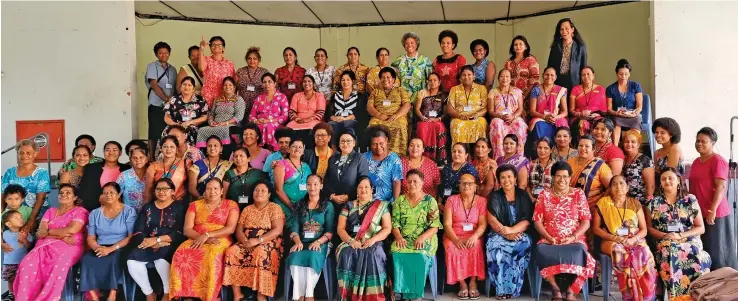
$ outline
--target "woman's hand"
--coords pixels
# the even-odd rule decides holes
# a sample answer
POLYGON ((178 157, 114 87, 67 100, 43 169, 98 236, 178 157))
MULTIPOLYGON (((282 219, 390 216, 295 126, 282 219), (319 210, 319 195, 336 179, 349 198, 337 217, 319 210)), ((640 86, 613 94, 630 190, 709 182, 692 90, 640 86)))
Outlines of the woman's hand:
POLYGON ((303 250, 303 246, 302 242, 298 242, 300 243, 296 243, 291 249, 290 247, 290 253, 302 251, 303 250))
POLYGON ((712 209, 708 210, 706 215, 705 216, 705 222, 710 225, 714 225, 715 224, 716 214, 716 210, 710 210, 712 209))
POLYGON ((392 122, 396 120, 401 116, 399 116, 396 114, 389 116, 388 120, 386 120, 392 122))
POLYGON ((396 239, 395 243, 398 248, 402 248, 403 249, 407 247, 407 240, 402 237, 398 239, 396 239))
POLYGON ((681 239, 681 235, 680 237, 679 233, 668 233, 662 237, 662 239, 671 240, 679 240, 681 239))
POLYGON ((466 249, 465 242, 458 238, 454 241, 453 242, 457 249, 466 249))
POLYGON ((422 236, 419 236, 414 242, 414 247, 416 250, 420 250, 425 248, 425 243, 427 239, 422 236))
POLYGON ((249 248, 253 248, 259 245, 260 243, 258 239, 256 238, 249 238, 244 244, 245 247, 251 249, 249 248))
POLYGON ((308 249, 312 251, 320 251, 322 243, 321 244, 320 239, 317 240, 310 244, 308 249))
POLYGON ((561 245, 565 245, 570 244, 574 242, 574 237, 572 236, 567 236, 559 241, 560 246, 561 245))
POLYGON ((639 240, 639 238, 634 236, 634 237, 627 238, 624 242, 624 244, 628 246, 632 246, 637 244, 639 240))
POLYGON ((510 228, 506 226, 502 226, 499 232, 499 233, 504 236, 505 235, 511 234, 512 232, 510 228))
POLYGON ((38 229, 37 233, 36 234, 38 238, 44 238, 48 236, 48 229, 38 229))
POLYGON ((469 238, 468 238, 464 244, 465 246, 465 248, 470 249, 474 247, 475 247, 478 242, 478 239, 473 235, 469 238))
POLYGON ((151 237, 147 238, 144 238, 140 245, 137 247, 140 249, 145 249, 153 247, 157 245, 157 238, 155 237, 151 237))
POLYGON ((348 201, 348 195, 339 195, 331 194, 331 200, 339 204, 342 204, 348 201))
POLYGON ((219 239, 217 238, 212 237, 208 238, 205 242, 205 244, 217 244, 219 243, 219 239))
POLYGON ((115 247, 102 247, 102 246, 94 250, 97 257, 103 257, 108 256, 108 255, 116 250, 115 247))
POLYGON ((61 239, 66 243, 70 245, 75 245, 76 243, 75 239, 71 236, 67 236, 61 239))
POLYGON ((362 248, 364 249, 372 247, 372 246, 377 242, 373 237, 367 240, 362 244, 362 248))
POLYGON ((202 234, 193 240, 190 246, 191 248, 196 249, 200 247, 208 240, 209 236, 206 234, 202 234))
POLYGON ((201 41, 200 44, 200 48, 204 49, 205 48, 210 44, 206 41, 204 36, 203 36, 201 41))
POLYGON ((354 249, 362 249, 363 247, 361 242, 354 240, 348 244, 354 249))

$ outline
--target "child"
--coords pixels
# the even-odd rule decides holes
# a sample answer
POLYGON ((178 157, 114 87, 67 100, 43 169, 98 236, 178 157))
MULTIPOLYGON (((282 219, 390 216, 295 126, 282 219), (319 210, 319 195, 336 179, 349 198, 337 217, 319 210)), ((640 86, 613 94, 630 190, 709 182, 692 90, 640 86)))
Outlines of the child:
POLYGON ((21 241, 18 237, 21 229, 25 223, 22 215, 19 211, 11 210, 2 215, 3 230, 2 243, 3 258, 2 269, 2 279, 9 283, 9 292, 4 300, 14 300, 13 284, 17 273, 18 266, 23 258, 27 253, 33 239, 32 235, 27 235, 25 239, 21 241))
POLYGON ((10 210, 14 210, 20 212, 23 218, 24 223, 28 221, 29 218, 32 211, 32 208, 26 205, 24 202, 27 192, 24 187, 16 184, 9 184, 3 192, 2 196, 3 202, 6 206, 2 213, 3 215, 10 210))

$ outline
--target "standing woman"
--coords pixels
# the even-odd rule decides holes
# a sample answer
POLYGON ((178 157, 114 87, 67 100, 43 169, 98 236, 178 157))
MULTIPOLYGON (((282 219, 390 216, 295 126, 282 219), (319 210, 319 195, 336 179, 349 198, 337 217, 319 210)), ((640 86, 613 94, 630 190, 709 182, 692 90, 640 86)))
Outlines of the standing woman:
POLYGON ((424 151, 424 155, 436 161, 440 165, 445 165, 446 157, 446 147, 447 133, 444 119, 446 115, 445 105, 448 100, 447 94, 440 91, 440 76, 435 72, 428 75, 428 88, 417 93, 417 99, 415 100, 414 109, 415 116, 419 119, 416 126, 416 135, 422 140, 426 147, 424 151))
MULTIPOLYGON (((165 111, 164 120, 167 126, 161 134, 162 138, 166 136, 172 126, 178 125, 186 129, 186 141, 181 141, 190 145, 195 145, 197 138, 198 128, 208 121, 209 109, 211 105, 207 104, 203 96, 194 93, 194 79, 190 77, 185 77, 182 82, 181 87, 181 93, 166 102, 163 109, 165 111)), ((219 91, 222 89, 222 84, 223 80, 220 80, 219 91)), ((220 91, 217 97, 220 97, 220 91)), ((210 103, 212 104, 214 98, 210 103)))
MULTIPOLYGON (((314 301, 314 290, 319 280, 320 275, 331 247, 330 243, 335 232, 336 217, 333 205, 327 198, 321 196, 321 191, 323 186, 321 177, 317 175, 310 175, 307 181, 307 196, 296 205, 295 217, 289 225, 289 236, 294 244, 286 261, 293 281, 293 294, 290 300, 314 301)), ((285 295, 285 299, 290 297, 285 295)))
POLYGON ((448 284, 454 284, 459 283, 460 287, 457 296, 460 300, 476 300, 481 297, 477 287, 477 280, 485 280, 484 266, 485 262, 481 239, 484 234, 487 223, 486 217, 487 205, 487 199, 477 195, 476 175, 465 173, 459 177, 459 193, 449 197, 443 209, 443 226, 445 233, 443 241, 446 256, 445 260, 447 273, 446 278, 448 284))
MULTIPOLYGON (((245 58, 247 62, 247 66, 240 68, 236 71, 237 83, 237 90, 239 95, 243 100, 245 105, 244 114, 249 114, 253 106, 256 97, 263 93, 264 88, 261 80, 263 75, 269 72, 268 70, 260 66, 261 61, 260 48, 252 46, 247 51, 245 58)), ((245 119, 241 123, 246 123, 245 119)))
POLYGON ((79 187, 79 197, 83 207, 89 211, 100 207, 100 197, 103 191, 102 187, 109 182, 115 182, 121 172, 130 169, 130 165, 118 163, 121 155, 122 146, 116 141, 108 141, 104 146, 104 161, 102 162, 86 165, 84 171, 79 187))
POLYGON ((311 135, 313 127, 322 121, 325 113, 326 101, 323 95, 316 90, 315 79, 310 75, 306 75, 301 79, 301 84, 303 88, 301 92, 297 92, 291 99, 289 114, 290 123, 288 121, 287 126, 295 130, 293 139, 300 139, 308 142, 308 146, 312 146, 313 142, 311 135))
POLYGON ((285 65, 276 69, 275 71, 277 88, 280 92, 286 95, 288 100, 292 100, 294 94, 303 91, 301 83, 305 74, 306 70, 298 64, 296 51, 291 47, 286 47, 283 51, 283 57, 285 65))
POLYGON ((249 194, 254 184, 260 181, 268 181, 268 174, 260 169, 252 168, 249 163, 250 159, 250 152, 245 148, 239 148, 234 151, 233 158, 233 164, 234 168, 229 169, 226 173, 223 180, 224 190, 226 199, 237 201, 239 203, 239 207, 245 207, 249 202, 249 194))
POLYGON ((471 164, 476 168, 479 173, 479 180, 480 190, 479 195, 486 196, 494 190, 497 186, 496 171, 498 167, 497 163, 491 153, 492 149, 490 141, 486 138, 479 138, 475 143, 473 159, 472 159, 471 164))
POLYGON ((569 102, 570 124, 572 130, 575 136, 573 141, 577 143, 580 136, 587 134, 590 130, 594 121, 605 116, 607 112, 607 106, 605 88, 599 85, 594 82, 595 78, 595 73, 593 68, 589 66, 584 66, 581 72, 582 84, 576 86, 572 89, 569 102))
POLYGON ((538 141, 539 138, 547 137, 553 140, 557 127, 569 127, 567 118, 568 114, 567 103, 567 89, 555 84, 556 76, 556 69, 550 66, 544 69, 542 84, 531 88, 529 108, 528 114, 531 118, 528 124, 528 128, 530 132, 528 141, 538 141))
POLYGON ((623 164, 623 170, 621 174, 624 176, 629 187, 628 192, 628 196, 634 198, 639 201, 641 205, 646 205, 648 201, 652 199, 654 195, 655 187, 654 168, 652 159, 640 152, 640 147, 642 139, 641 130, 637 129, 632 129, 623 133, 623 146, 625 157, 623 164))
POLYGON ((655 175, 657 191, 661 188, 660 181, 660 175, 662 171, 669 167, 676 169, 680 176, 684 176, 685 170, 684 158, 679 143, 681 140, 681 130, 677 121, 669 117, 662 117, 655 120, 651 130, 655 137, 655 141, 663 147, 655 151, 654 158, 655 175))
POLYGON ((222 149, 226 151, 222 155, 223 158, 229 158, 233 148, 233 146, 236 142, 232 140, 231 133, 234 132, 238 133, 238 126, 244 118, 245 103, 241 97, 236 94, 236 83, 234 79, 230 77, 226 77, 223 81, 223 94, 215 100, 209 111, 207 125, 198 129, 196 148, 207 148, 207 139, 215 134, 220 140, 220 144, 226 146, 222 149))
POLYGON ((470 66, 463 66, 460 71, 461 77, 461 84, 453 87, 448 94, 448 104, 446 108, 448 114, 451 118, 450 129, 453 144, 460 143, 470 144, 487 135, 487 122, 484 116, 487 114, 488 98, 487 88, 474 82, 475 77, 473 68, 470 66))
POLYGON ((72 185, 78 188, 81 181, 84 169, 85 166, 90 163, 90 159, 92 155, 90 150, 87 146, 83 145, 77 145, 73 150, 73 157, 76 168, 60 172, 59 184, 63 184, 67 183, 72 185))
POLYGON ((617 64, 615 69, 618 80, 606 88, 606 93, 608 110, 608 114, 613 116, 615 124, 612 138, 614 145, 619 145, 622 127, 640 129, 642 120, 641 113, 643 106, 643 93, 641 85, 637 82, 629 80, 630 74, 632 70, 631 66, 626 59, 620 59, 617 64))
POLYGON ((611 142, 612 134, 614 127, 613 121, 609 118, 606 117, 595 121, 591 133, 595 139, 594 152, 595 156, 604 159, 612 171, 613 175, 617 175, 621 174, 623 167, 624 155, 622 150, 618 146, 611 142))
POLYGON ((330 201, 334 204, 334 208, 338 210, 342 209, 345 203, 356 198, 356 188, 360 177, 369 177, 369 164, 366 158, 362 154, 355 150, 356 142, 356 137, 353 131, 349 130, 339 135, 338 151, 329 159, 324 182, 328 184, 324 186, 324 194, 328 196, 330 201))
POLYGON ((493 61, 487 59, 489 55, 489 45, 484 39, 478 39, 470 42, 470 49, 476 61, 472 65, 475 77, 475 83, 482 85, 489 90, 493 89, 496 71, 496 67, 493 61))
POLYGON ((272 73, 265 73, 261 78, 264 89, 264 93, 258 96, 255 100, 254 105, 249 115, 248 121, 257 124, 261 132, 264 145, 271 146, 272 150, 278 150, 279 148, 276 139, 274 135, 277 128, 287 121, 288 115, 289 101, 286 95, 278 91, 276 85, 277 79, 272 73))
MULTIPOLYGON (((451 87, 456 87, 459 83, 459 74, 464 66, 466 65, 466 60, 463 55, 455 53, 454 51, 458 43, 458 36, 454 31, 448 30, 444 30, 439 33, 438 40, 442 54, 436 57, 433 63, 433 70, 441 76, 441 90, 446 93, 450 92, 451 87)), ((472 73, 474 73, 472 68, 472 73)))
POLYGON ((578 152, 576 147, 571 147, 572 139, 571 130, 566 126, 560 126, 562 127, 557 127, 554 139, 556 144, 552 152, 552 158, 556 161, 567 161, 570 159, 578 156, 578 152))
POLYGON ((469 162, 468 157, 469 155, 467 145, 462 143, 457 143, 452 146, 451 155, 451 163, 446 165, 441 171, 441 182, 439 200, 441 210, 444 211, 444 206, 443 205, 447 199, 453 195, 459 194, 460 180, 461 175, 468 174, 473 176, 478 183, 479 176, 478 172, 474 166, 469 162))
POLYGON ((502 154, 502 143, 505 136, 509 134, 514 134, 521 140, 519 144, 524 145, 527 137, 527 125, 525 121, 522 117, 524 110, 524 97, 522 92, 519 88, 512 86, 511 79, 511 73, 508 69, 504 69, 499 72, 498 77, 499 86, 489 92, 487 109, 491 117, 489 136, 492 144, 495 148, 495 154, 502 154))
POLYGON ((353 86, 354 90, 361 94, 367 93, 366 86, 367 81, 368 67, 360 63, 360 53, 357 47, 352 46, 347 51, 347 63, 337 68, 333 78, 333 88, 335 92, 341 90, 341 79, 344 71, 350 71, 354 73, 356 78, 353 86))
MULTIPOLYGON (((38 145, 32 140, 25 139, 18 142, 15 147, 18 163, 17 167, 12 167, 6 170, 1 179, 1 190, 5 191, 6 187, 11 184, 16 184, 22 186, 27 192, 24 203, 33 209, 31 214, 23 229, 24 233, 28 234, 35 230, 38 221, 43 216, 49 205, 46 196, 51 190, 49 171, 47 169, 37 166, 34 161, 38 155, 39 149, 38 145)), ((5 209, 5 201, 2 200, 3 209, 5 209)))
POLYGON ((163 178, 170 179, 174 187, 172 187, 174 198, 179 201, 184 200, 187 193, 187 174, 189 167, 192 163, 185 157, 177 157, 177 149, 179 145, 179 141, 173 136, 165 136, 161 141, 161 147, 162 159, 151 163, 146 170, 145 181, 145 187, 143 193, 143 203, 146 204, 150 203, 155 195, 153 191, 156 182, 163 178))
POLYGON ((315 90, 323 94, 325 100, 331 99, 333 84, 333 77, 336 72, 336 68, 327 64, 328 55, 326 49, 320 48, 314 52, 314 59, 316 63, 316 67, 309 68, 306 72, 307 75, 311 75, 315 80, 315 90))
POLYGON ((207 148, 206 157, 193 163, 188 172, 188 191, 194 198, 194 200, 200 199, 205 192, 206 188, 206 185, 211 179, 216 178, 222 181, 227 171, 231 168, 232 164, 230 161, 221 159, 221 154, 223 148, 218 137, 216 136, 211 136, 207 140, 207 148))
POLYGON ((530 46, 526 38, 521 35, 519 35, 513 38, 509 51, 510 57, 504 64, 504 69, 510 71, 511 75, 511 81, 513 86, 523 91, 523 99, 528 99, 532 89, 539 85, 540 68, 536 59, 531 53, 530 46))
MULTIPOLYGON (((367 98, 365 94, 358 93, 355 89, 356 76, 352 71, 348 70, 343 72, 340 76, 340 89, 335 91, 328 106, 328 112, 329 120, 328 124, 332 126, 334 133, 343 133, 349 130, 354 131, 359 121, 357 118, 361 112, 362 105, 367 103, 367 98)), ((338 146, 338 135, 334 135, 330 145, 338 146)), ((367 117, 363 113, 361 117, 367 117)), ((362 119, 365 123, 366 118, 362 119)))
POLYGON ((130 160, 131 168, 122 172, 115 181, 121 187, 121 198, 125 204, 133 208, 138 212, 142 207, 144 203, 145 176, 148 165, 148 150, 145 148, 132 149, 130 153, 130 160))
MULTIPOLYGON (((423 141, 419 138, 414 138, 410 140, 408 148, 408 156, 401 158, 402 166, 402 174, 406 175, 413 170, 418 170, 422 175, 422 189, 423 193, 435 198, 438 194, 437 189, 441 182, 438 167, 434 161, 423 155, 423 141)), ((408 193, 408 180, 406 176, 402 179, 402 193, 404 194, 408 193)))
POLYGON ((738 270, 738 256, 735 251, 736 243, 736 237, 734 223, 726 193, 727 189, 726 184, 729 174, 729 169, 727 161, 713 150, 718 138, 717 134, 711 127, 704 127, 697 132, 695 147, 700 156, 692 163, 689 179, 689 191, 697 198, 700 209, 704 214, 705 224, 705 232, 701 237, 705 245, 705 250, 712 259, 712 271, 725 267, 731 267, 738 270))
POLYGON ((406 151, 408 136, 408 113, 411 107, 409 95, 402 87, 396 87, 397 73, 392 67, 385 67, 379 73, 382 83, 382 88, 374 90, 369 97, 367 105, 367 111, 372 117, 368 126, 381 125, 387 127, 391 138, 389 142, 389 150, 404 156, 406 151))
POLYGON ((250 167, 261 170, 263 167, 267 158, 272 153, 267 149, 260 146, 263 144, 261 130, 255 123, 249 122, 243 125, 242 135, 243 145, 240 147, 248 150, 250 159, 249 163, 250 167))
POLYGON ((272 181, 275 189, 274 202, 280 205, 284 212, 287 222, 290 224, 295 204, 304 198, 307 193, 307 179, 312 173, 310 167, 300 159, 304 153, 304 144, 301 139, 291 140, 289 147, 289 155, 284 159, 276 161, 272 181))
POLYGON ((498 300, 518 298, 523 285, 524 277, 531 256, 532 240, 530 236, 533 210, 533 205, 529 194, 524 190, 516 187, 517 182, 515 166, 503 165, 497 169, 497 178, 499 179, 501 188, 487 196, 487 221, 491 229, 486 244, 488 275, 495 290, 498 300))
POLYGON ((419 54, 420 38, 415 32, 409 32, 402 35, 401 42, 406 53, 396 58, 391 65, 398 70, 399 78, 401 79, 402 87, 406 89, 410 95, 410 99, 414 101, 417 97, 417 93, 425 88, 427 78, 433 70, 433 66, 429 58, 423 55, 419 54))
POLYGON ((236 230, 236 238, 238 242, 227 249, 225 257, 225 270, 223 274, 223 285, 232 286, 234 300, 242 300, 244 296, 241 290, 241 286, 246 286, 256 292, 258 301, 266 301, 268 297, 273 297, 276 290, 280 264, 282 257, 282 236, 285 219, 282 209, 276 204, 270 201, 272 195, 269 184, 265 182, 258 182, 254 187, 249 198, 254 203, 248 206, 241 212, 236 230))
POLYGON ((552 182, 552 176, 551 169, 554 163, 556 162, 552 157, 553 142, 549 138, 545 137, 538 140, 535 144, 537 155, 537 159, 530 161, 528 168, 529 175, 528 176, 529 182, 527 186, 527 191, 532 196, 534 203, 538 196, 543 190, 551 188, 552 182))
MULTIPOLYGON (((390 54, 388 48, 380 47, 376 52, 377 66, 370 68, 367 75, 367 92, 371 94, 373 90, 382 88, 382 81, 379 75, 380 71, 386 67, 389 67, 394 69, 397 74, 398 70, 394 67, 390 66, 390 54)), ((400 87, 401 78, 394 82, 393 87, 400 87)))
MULTIPOLYGON (((208 105, 211 106, 214 100, 221 95, 221 90, 223 79, 229 76, 236 79, 235 68, 235 64, 224 57, 225 47, 225 40, 220 36, 213 36, 207 43, 203 35, 200 45, 200 62, 198 67, 204 75, 204 81, 201 93, 208 105), (205 56, 205 47, 210 45, 211 56, 205 56)), ((193 89, 195 85, 193 80, 193 89)))
POLYGON ((547 66, 552 66, 556 68, 557 74, 556 84, 565 88, 571 92, 572 87, 580 84, 580 73, 583 67, 587 65, 587 49, 578 29, 574 25, 571 19, 567 18, 560 19, 556 26, 550 51, 547 66))
POLYGON ((393 291, 402 295, 402 299, 418 300, 423 298, 426 280, 431 268, 438 269, 431 264, 438 248, 438 238, 436 234, 442 227, 438 205, 433 196, 424 192, 424 173, 416 168, 407 172, 406 176, 408 187, 406 193, 400 196, 393 205, 392 212, 392 231, 395 241, 391 246, 394 274, 393 291))
POLYGON ((496 161, 498 166, 505 164, 513 165, 516 169, 518 184, 518 188, 527 189, 529 174, 528 165, 529 161, 522 153, 518 152, 520 145, 517 135, 509 134, 503 138, 503 151, 500 156, 497 157, 496 161))
POLYGON ((336 232, 342 241, 336 249, 339 300, 374 300, 381 301, 385 300, 384 292, 387 281, 386 263, 387 259, 384 249, 384 242, 392 231, 389 203, 373 198, 371 180, 365 176, 358 180, 357 193, 357 199, 346 203, 339 216, 336 232))

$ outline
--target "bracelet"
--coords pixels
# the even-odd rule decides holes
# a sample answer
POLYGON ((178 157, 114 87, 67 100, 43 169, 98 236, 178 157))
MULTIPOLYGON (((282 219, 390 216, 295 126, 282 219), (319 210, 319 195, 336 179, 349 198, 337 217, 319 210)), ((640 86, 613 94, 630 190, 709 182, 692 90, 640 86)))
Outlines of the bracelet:
POLYGON ((210 237, 210 236, 208 232, 206 232, 205 234, 209 239, 210 237))
POLYGON ((119 250, 120 248, 119 244, 116 244, 115 246, 116 250, 119 250))
POLYGON ((262 237, 258 237, 258 240, 261 245, 263 242, 263 241, 262 237))

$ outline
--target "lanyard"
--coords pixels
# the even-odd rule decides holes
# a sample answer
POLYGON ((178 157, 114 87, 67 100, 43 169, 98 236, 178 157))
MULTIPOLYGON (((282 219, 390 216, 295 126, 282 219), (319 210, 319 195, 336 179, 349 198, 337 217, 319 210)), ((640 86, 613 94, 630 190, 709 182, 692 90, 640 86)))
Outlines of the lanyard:
MULTIPOLYGON (((627 198, 624 202, 624 206, 622 215, 621 215, 618 207, 616 205, 615 207, 616 211, 621 222, 621 227, 625 225, 625 217, 627 209, 627 198)), ((613 201, 613 205, 615 205, 614 203, 613 201)))
POLYGON ((474 208, 475 200, 476 202, 476 198, 475 196, 469 209, 469 210, 463 207, 463 198, 462 201, 462 206, 464 210, 465 216, 465 222, 469 223, 468 222, 468 220, 471 212, 474 208))
MULTIPOLYGON (((468 106, 472 105, 470 104, 471 102, 470 97, 473 92, 473 85, 472 86, 469 90, 470 90, 468 94, 464 88, 464 90, 465 98, 467 102, 466 106, 467 105, 468 106)), ((439 88, 439 92, 440 94, 440 90, 439 88)))

